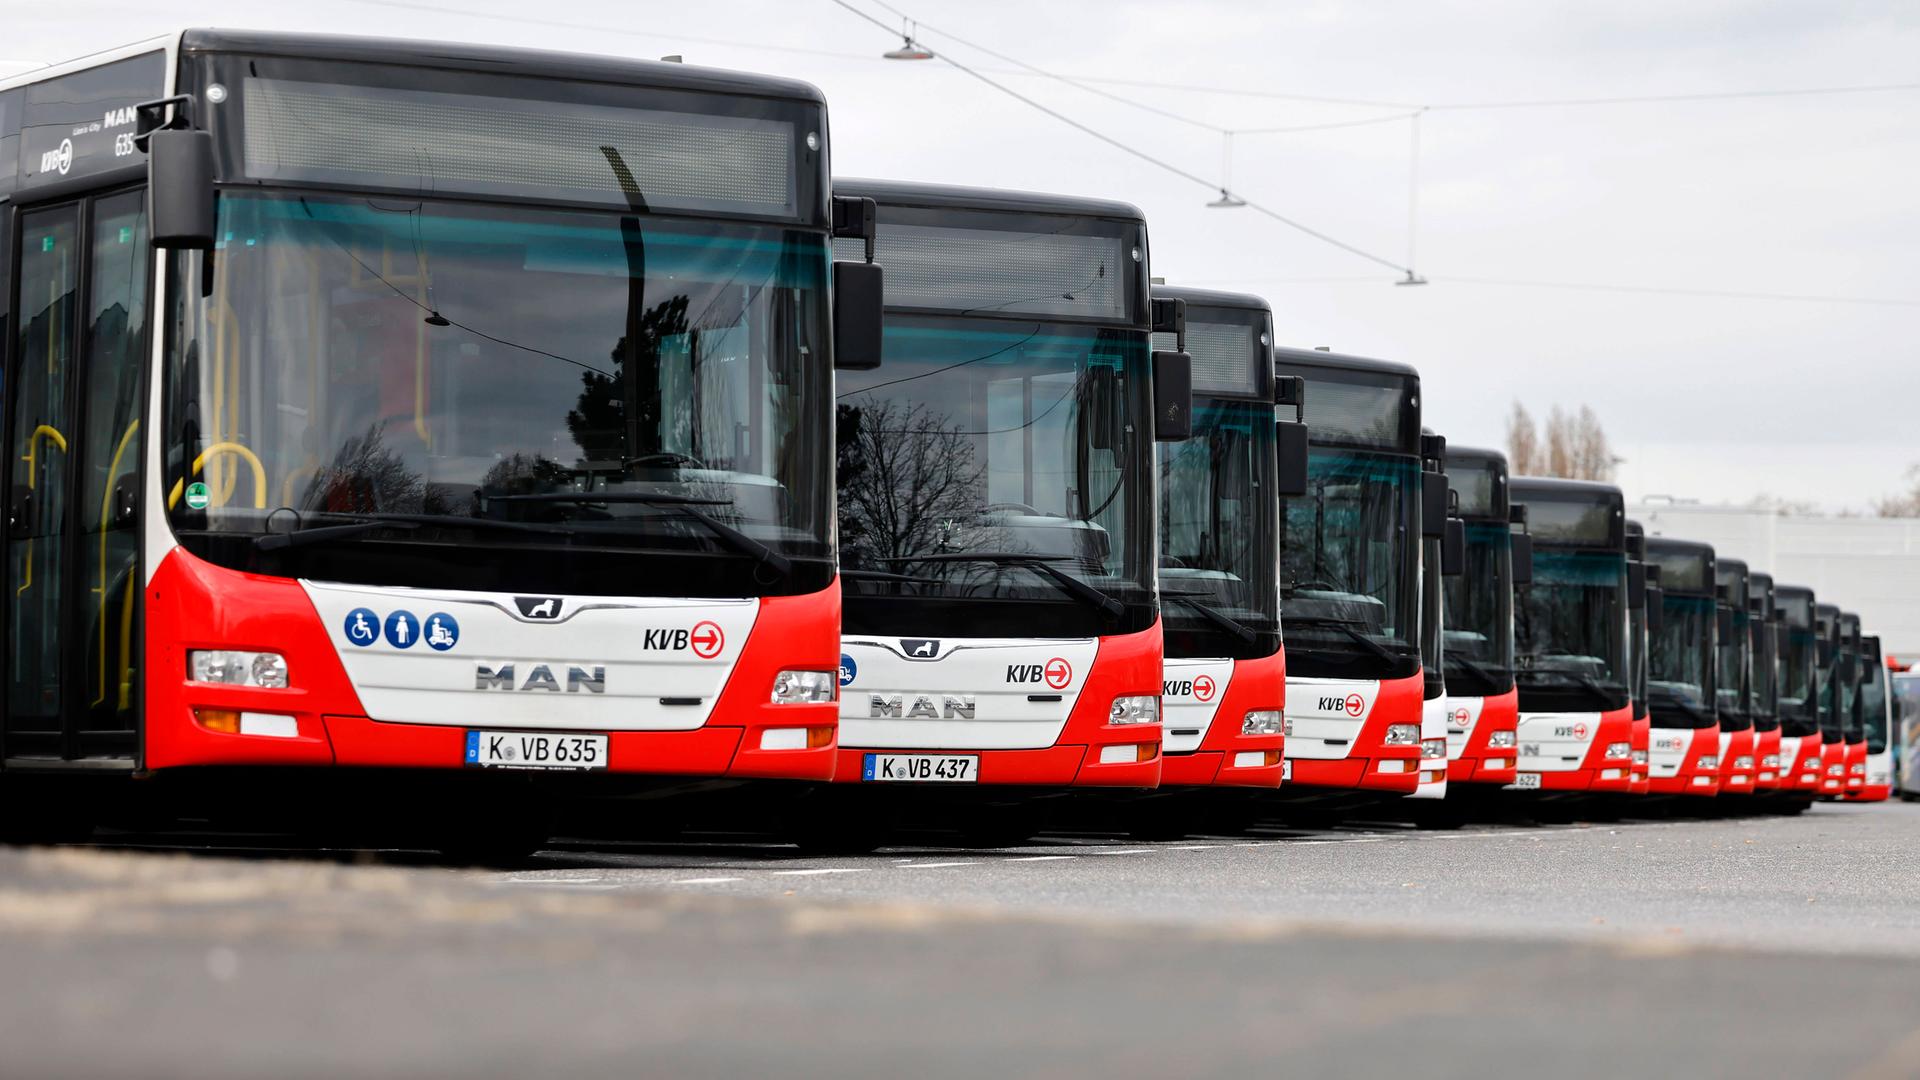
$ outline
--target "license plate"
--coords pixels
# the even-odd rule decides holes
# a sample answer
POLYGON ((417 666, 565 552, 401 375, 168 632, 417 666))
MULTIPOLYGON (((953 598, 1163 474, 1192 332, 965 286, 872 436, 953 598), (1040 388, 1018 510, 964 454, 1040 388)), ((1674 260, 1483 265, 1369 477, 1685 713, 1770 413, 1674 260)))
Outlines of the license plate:
POLYGON ((1283 782, 1292 780, 1292 759, 1283 759, 1282 766, 1282 778, 1283 782))
POLYGON ((1518 772, 1516 777, 1514 786, 1518 789, 1527 790, 1535 790, 1541 787, 1541 774, 1534 772, 1518 772))
POLYGON ((862 781, 877 782, 925 782, 970 783, 977 781, 977 756, 965 755, 890 754, 868 753, 864 757, 862 781))
POLYGON ((566 734, 480 731, 471 729, 467 734, 465 764, 470 767, 485 768, 576 770, 599 770, 607 768, 609 738, 603 734, 566 734))

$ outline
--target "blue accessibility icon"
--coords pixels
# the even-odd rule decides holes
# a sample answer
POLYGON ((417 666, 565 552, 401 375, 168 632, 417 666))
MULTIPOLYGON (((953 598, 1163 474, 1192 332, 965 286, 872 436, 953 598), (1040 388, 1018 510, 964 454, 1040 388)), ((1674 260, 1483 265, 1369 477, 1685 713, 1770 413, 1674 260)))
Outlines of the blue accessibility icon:
POLYGON ((345 617, 345 636, 350 643, 365 648, 375 643, 380 636, 379 617, 370 609, 362 607, 354 609, 345 617))
POLYGON ((404 610, 396 610, 387 617, 384 624, 384 634, 388 643, 399 650, 411 647, 419 636, 419 623, 416 617, 404 610))
POLYGON ((452 649, 459 641, 459 627, 457 621, 450 615, 443 613, 435 613, 427 617, 423 631, 427 645, 437 651, 446 651, 452 649))
POLYGON ((857 666, 853 658, 848 654, 843 653, 840 659, 838 673, 839 685, 843 687, 852 684, 857 674, 857 666))

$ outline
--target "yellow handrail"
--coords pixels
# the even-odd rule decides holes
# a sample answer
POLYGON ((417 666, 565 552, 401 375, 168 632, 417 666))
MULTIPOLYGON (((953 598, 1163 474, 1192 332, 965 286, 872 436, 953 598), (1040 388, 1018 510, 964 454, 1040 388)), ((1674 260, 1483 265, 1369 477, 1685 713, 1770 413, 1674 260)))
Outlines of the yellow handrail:
MULTIPOLYGON (((68 451, 68 444, 62 433, 49 425, 41 424, 29 435, 26 455, 23 459, 27 464, 27 486, 30 491, 37 487, 37 448, 43 439, 51 441, 64 453, 68 451)), ((33 567, 35 546, 33 538, 28 538, 23 563, 22 582, 16 590, 16 595, 23 595, 33 584, 33 567)))
POLYGON ((139 426, 139 420, 134 420, 126 429, 116 448, 106 475, 107 485, 103 496, 99 521, 98 562, 98 575, 96 588, 99 634, 98 693, 92 704, 96 707, 107 699, 107 651, 108 631, 106 614, 108 582, 107 577, 107 557, 108 535, 113 507, 113 479, 119 475, 120 464, 139 426))
MULTIPOLYGON (((245 446, 235 442, 220 442, 209 446, 196 457, 190 470, 190 474, 199 474, 208 458, 226 454, 235 454, 249 462, 255 483, 255 509, 265 509, 267 502, 267 486, 265 469, 258 456, 245 446)), ((171 511, 178 503, 184 492, 184 478, 176 480, 168 496, 168 507, 171 511)))

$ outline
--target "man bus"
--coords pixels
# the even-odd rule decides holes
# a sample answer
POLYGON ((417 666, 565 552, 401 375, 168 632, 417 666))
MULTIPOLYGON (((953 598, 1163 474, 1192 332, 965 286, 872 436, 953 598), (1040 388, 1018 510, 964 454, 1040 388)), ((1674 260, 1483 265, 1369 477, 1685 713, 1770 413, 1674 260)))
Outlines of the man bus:
POLYGON ((190 779, 256 787, 200 806, 244 818, 302 805, 323 820, 357 812, 399 825, 430 818, 440 846, 512 854, 544 838, 543 793, 576 793, 608 774, 827 779, 833 770, 838 609, 829 457, 835 333, 878 341, 874 267, 832 282, 830 234, 864 216, 830 199, 825 101, 798 82, 666 64, 457 44, 196 30, 0 81, 0 146, 18 155, 0 168, 0 226, 17 315, 5 440, 11 449, 4 779, 60 800, 65 782, 110 777, 178 794, 190 779), (290 786, 312 778, 333 794, 307 801, 290 786))
POLYGON ((1656 574, 1646 563, 1646 540, 1643 526, 1638 522, 1630 520, 1625 523, 1628 555, 1628 620, 1629 686, 1633 709, 1633 729, 1631 739, 1631 772, 1630 795, 1646 795, 1649 790, 1648 767, 1648 743, 1650 736, 1650 721, 1646 700, 1649 603, 1655 586, 1651 583, 1656 574))
POLYGON ((1841 611, 1835 604, 1820 603, 1815 606, 1816 632, 1820 644, 1818 659, 1820 667, 1818 701, 1822 751, 1821 779, 1818 792, 1821 798, 1836 798, 1844 793, 1847 762, 1843 715, 1851 706, 1851 671, 1841 626, 1841 611))
POLYGON ((1886 801, 1892 790, 1893 757, 1890 736, 1892 718, 1889 688, 1889 673, 1880 638, 1871 635, 1861 638, 1862 676, 1859 698, 1867 754, 1862 787, 1848 796, 1850 800, 1870 802, 1886 801))
POLYGON ((1778 791, 1785 775, 1781 767, 1780 746, 1779 688, 1780 684, 1779 639, 1780 619, 1773 578, 1768 574, 1753 571, 1749 576, 1749 640, 1752 687, 1750 710, 1754 728, 1754 754, 1756 765, 1753 788, 1756 793, 1773 793, 1778 791))
POLYGON ((1775 584, 1774 596, 1780 615, 1780 762, 1784 772, 1781 793, 1797 801, 1802 806, 1819 792, 1824 771, 1819 699, 1819 638, 1816 625, 1816 600, 1813 590, 1799 585, 1775 584))
POLYGON ((1868 659, 1865 653, 1861 621, 1855 612, 1842 612, 1839 625, 1846 665, 1842 686, 1841 722, 1845 749, 1845 764, 1843 796, 1850 797, 1864 790, 1868 750, 1862 703, 1867 674, 1868 659))
POLYGON ((1509 498, 1507 461, 1498 451, 1448 445, 1445 469, 1450 487, 1458 494, 1458 515, 1464 523, 1464 566, 1461 574, 1445 578, 1442 599, 1447 615, 1444 648, 1449 783, 1504 786, 1514 783, 1518 694, 1514 680, 1513 597, 1517 575, 1513 518, 1517 509, 1509 498))
POLYGON ((1419 779, 1411 798, 1440 801, 1448 794, 1447 731, 1450 708, 1445 679, 1443 645, 1446 622, 1442 582, 1461 573, 1464 556, 1464 527, 1450 512, 1458 497, 1451 489, 1445 471, 1445 438, 1424 429, 1422 437, 1423 522, 1430 512, 1442 522, 1438 535, 1423 535, 1421 550, 1421 609, 1420 644, 1423 687, 1419 779))
POLYGON ((1304 378, 1311 407, 1308 492, 1288 502, 1282 549, 1282 621, 1288 646, 1286 770, 1296 792, 1322 797, 1356 791, 1409 795, 1418 784, 1423 683, 1418 637, 1420 544, 1423 532, 1419 375, 1407 365, 1312 350, 1276 349, 1278 373, 1304 378))
MULTIPOLYGON (((1185 375, 1181 353, 1150 355, 1155 308, 1173 331, 1179 301, 1151 301, 1145 218, 1133 206, 1091 199, 933 185, 842 179, 836 194, 876 200, 879 260, 898 264, 886 285, 884 367, 842 376, 837 387, 839 526, 844 585, 839 782, 890 791, 894 802, 955 811, 954 823, 969 843, 1015 843, 1039 828, 1032 792, 1074 786, 1154 788, 1162 773, 1162 628, 1159 611, 1154 439, 1187 436, 1184 386, 1156 402, 1154 376, 1185 375), (1158 423, 1169 409, 1181 423, 1176 431, 1158 423)), ((875 791, 842 790, 840 830, 869 828, 886 816, 875 791)))
POLYGON ((1632 719, 1627 650, 1627 567, 1623 495, 1614 485, 1563 479, 1514 477, 1511 484, 1513 500, 1524 505, 1533 548, 1533 574, 1516 601, 1515 642, 1519 716, 1516 789, 1549 793, 1624 793, 1630 791, 1632 719))
POLYGON ((1658 569, 1662 609, 1649 651, 1648 693, 1650 718, 1649 749, 1649 788, 1651 795, 1717 795, 1720 771, 1715 672, 1717 627, 1715 551, 1707 544, 1662 537, 1647 538, 1647 561, 1658 569))
MULTIPOLYGON (((1153 297, 1185 304, 1186 344, 1192 363, 1194 399, 1190 439, 1159 444, 1159 581, 1166 657, 1162 696, 1164 732, 1161 785, 1275 788, 1281 783, 1285 670, 1279 612, 1279 519, 1283 499, 1300 494, 1304 484, 1306 429, 1300 422, 1299 380, 1278 378, 1273 369, 1271 308, 1256 296, 1154 285, 1153 297), (1276 419, 1276 404, 1287 406, 1288 418, 1276 419)), ((1155 334, 1155 348, 1177 351, 1176 334, 1155 334)))
POLYGON ((1716 654, 1716 711, 1719 721, 1720 794, 1744 795, 1752 793, 1756 764, 1752 711, 1753 681, 1749 601, 1749 568, 1743 560, 1722 557, 1716 561, 1716 615, 1718 626, 1716 654))

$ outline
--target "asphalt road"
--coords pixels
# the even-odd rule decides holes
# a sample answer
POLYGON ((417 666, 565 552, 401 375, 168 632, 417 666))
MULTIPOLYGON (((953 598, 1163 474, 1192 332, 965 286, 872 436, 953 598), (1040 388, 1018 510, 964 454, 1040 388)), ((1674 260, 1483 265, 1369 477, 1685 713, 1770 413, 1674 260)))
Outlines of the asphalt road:
POLYGON ((1908 1076, 1920 1073, 1920 916, 1912 900, 1920 808, 1819 806, 1805 817, 1529 828, 1498 825, 1446 833, 1357 828, 1139 844, 1081 835, 1008 850, 890 849, 864 858, 804 859, 756 845, 672 844, 557 850, 513 872, 449 870, 400 855, 85 848, 0 850, 0 1075, 13 1076, 666 1075, 1225 1075, 1277 1068, 1297 1074, 1464 1076, 1523 1071, 1548 1075, 1908 1076))

